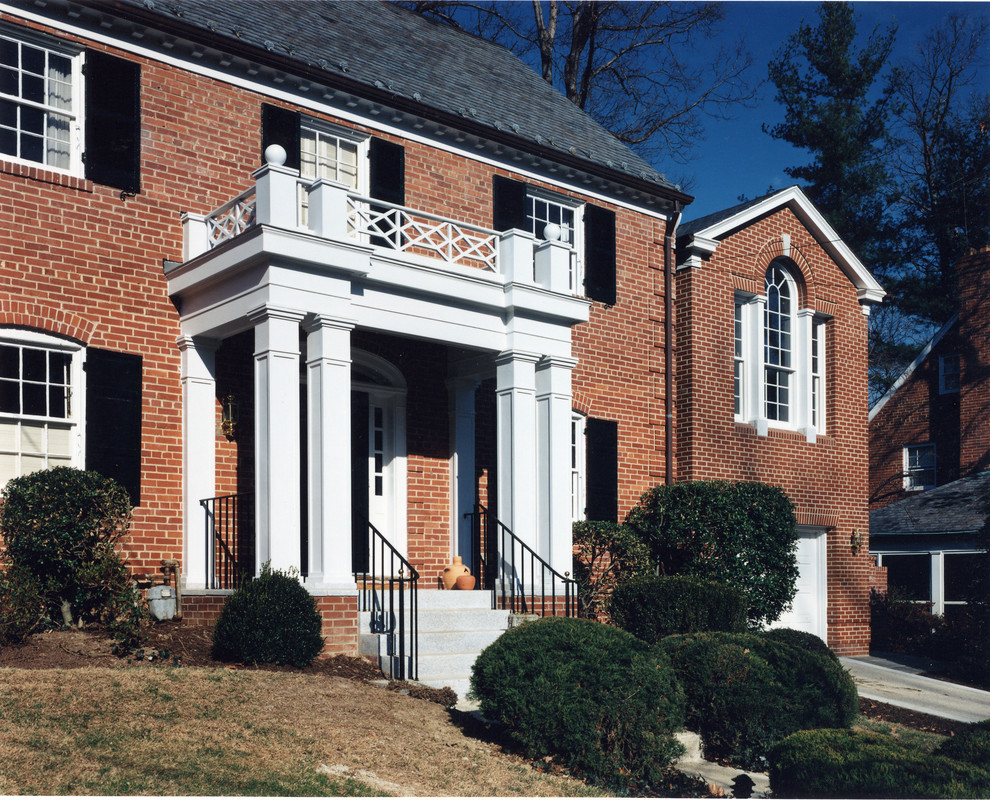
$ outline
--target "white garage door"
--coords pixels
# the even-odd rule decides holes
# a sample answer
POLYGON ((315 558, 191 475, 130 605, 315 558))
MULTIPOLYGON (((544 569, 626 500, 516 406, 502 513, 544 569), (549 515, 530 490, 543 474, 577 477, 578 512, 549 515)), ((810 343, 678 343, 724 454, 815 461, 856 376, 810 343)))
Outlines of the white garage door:
POLYGON ((826 537, 824 529, 800 527, 797 551, 797 564, 799 571, 796 587, 797 591, 790 610, 784 612, 780 619, 769 627, 787 627, 811 633, 823 639, 826 639, 826 537))

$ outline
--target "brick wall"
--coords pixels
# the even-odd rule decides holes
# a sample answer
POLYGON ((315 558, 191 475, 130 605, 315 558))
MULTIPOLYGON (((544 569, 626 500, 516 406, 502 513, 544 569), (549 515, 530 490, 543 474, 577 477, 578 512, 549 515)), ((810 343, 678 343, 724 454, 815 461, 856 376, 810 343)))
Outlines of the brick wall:
POLYGON ((725 237, 709 260, 677 273, 678 480, 715 479, 761 481, 782 487, 794 504, 799 524, 827 528, 827 641, 838 653, 866 653, 869 643, 869 560, 867 543, 854 555, 849 544, 852 531, 867 532, 866 317, 862 314, 853 285, 792 212, 785 207, 725 237), (790 235, 790 256, 799 270, 799 308, 812 308, 831 317, 826 329, 826 432, 812 444, 799 432, 771 428, 767 436, 758 436, 754 427, 733 421, 734 290, 762 294, 765 269, 782 251, 783 235, 790 235))

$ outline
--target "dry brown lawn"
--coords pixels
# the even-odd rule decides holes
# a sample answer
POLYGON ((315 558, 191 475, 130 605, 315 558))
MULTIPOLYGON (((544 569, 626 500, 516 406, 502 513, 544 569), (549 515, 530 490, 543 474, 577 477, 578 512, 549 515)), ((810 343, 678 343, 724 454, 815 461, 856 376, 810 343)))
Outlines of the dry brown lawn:
POLYGON ((357 681, 322 675, 209 668, 144 666, 127 668, 29 669, 0 668, 0 794, 254 795, 351 794, 441 796, 523 796, 586 795, 595 793, 578 780, 541 773, 487 741, 467 735, 455 722, 456 717, 440 706, 357 681))

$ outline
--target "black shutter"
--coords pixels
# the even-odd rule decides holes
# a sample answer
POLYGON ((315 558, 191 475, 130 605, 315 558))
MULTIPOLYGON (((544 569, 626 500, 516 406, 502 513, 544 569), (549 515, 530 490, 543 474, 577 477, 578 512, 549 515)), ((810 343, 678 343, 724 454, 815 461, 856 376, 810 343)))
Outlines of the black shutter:
POLYGON ((527 206, 527 184, 499 176, 493 176, 493 229, 501 232, 511 229, 530 230, 527 206))
POLYGON ((264 152, 269 145, 276 144, 281 145, 285 150, 287 156, 285 166, 289 168, 298 170, 300 166, 300 113, 268 104, 262 104, 262 164, 265 163, 264 152))
MULTIPOLYGON (((371 138, 369 148, 369 184, 371 197, 397 205, 405 205, 404 147, 378 138, 371 138)), ((373 235, 370 240, 373 245, 398 249, 403 246, 404 236, 396 230, 389 231, 390 226, 385 219, 377 228, 382 231, 382 235, 373 235)), ((375 212, 385 212, 388 207, 372 205, 371 210, 375 212)))
POLYGON ((587 418, 586 423, 586 453, 587 477, 586 484, 587 520, 617 521, 618 505, 618 426, 617 421, 587 418))
POLYGON ((86 356, 86 469, 98 472, 117 481, 127 489, 133 506, 140 505, 142 381, 142 360, 141 356, 88 348, 86 356))
POLYGON ((87 179, 131 193, 140 192, 140 68, 137 63, 114 57, 101 52, 89 50, 86 54, 85 67, 86 82, 85 103, 85 172, 87 179))
POLYGON ((369 185, 371 197, 398 205, 405 205, 404 148, 400 145, 377 138, 371 138, 369 151, 370 165, 369 185))
POLYGON ((615 213, 610 210, 587 204, 584 211, 585 260, 585 293, 588 298, 613 306, 616 301, 616 246, 615 213))

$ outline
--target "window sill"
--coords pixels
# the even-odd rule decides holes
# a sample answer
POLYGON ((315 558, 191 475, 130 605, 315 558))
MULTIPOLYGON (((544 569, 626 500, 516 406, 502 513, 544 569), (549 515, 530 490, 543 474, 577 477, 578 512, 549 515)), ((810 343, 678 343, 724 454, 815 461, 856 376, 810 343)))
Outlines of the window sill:
POLYGON ((56 171, 40 165, 32 165, 0 160, 0 173, 12 175, 54 185, 91 193, 95 190, 93 182, 82 177, 56 171))

